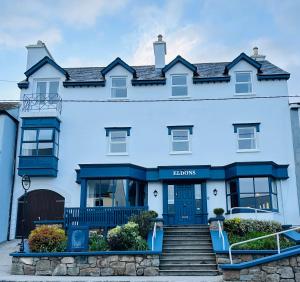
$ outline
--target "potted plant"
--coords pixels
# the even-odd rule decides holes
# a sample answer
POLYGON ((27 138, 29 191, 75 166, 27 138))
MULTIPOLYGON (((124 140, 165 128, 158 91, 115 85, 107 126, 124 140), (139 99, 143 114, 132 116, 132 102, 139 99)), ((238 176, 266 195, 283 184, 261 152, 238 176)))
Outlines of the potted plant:
POLYGON ((213 211, 216 216, 216 218, 223 218, 224 210, 223 208, 215 208, 213 211))

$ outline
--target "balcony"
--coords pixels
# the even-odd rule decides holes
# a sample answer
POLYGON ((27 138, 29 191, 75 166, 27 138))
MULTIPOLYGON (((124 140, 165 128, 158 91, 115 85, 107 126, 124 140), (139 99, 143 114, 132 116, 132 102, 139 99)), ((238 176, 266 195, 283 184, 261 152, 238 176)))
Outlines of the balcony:
POLYGON ((42 117, 44 116, 57 117, 61 115, 62 107, 62 99, 57 93, 53 94, 44 94, 37 93, 33 94, 24 94, 23 97, 23 101, 21 110, 20 115, 20 117, 42 117))

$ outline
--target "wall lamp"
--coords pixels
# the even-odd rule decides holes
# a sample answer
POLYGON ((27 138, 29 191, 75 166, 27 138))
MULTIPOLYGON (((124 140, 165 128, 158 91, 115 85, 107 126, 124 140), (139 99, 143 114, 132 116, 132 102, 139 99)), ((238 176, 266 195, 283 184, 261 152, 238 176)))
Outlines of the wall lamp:
POLYGON ((158 191, 156 190, 154 190, 153 194, 155 198, 158 196, 158 191))
POLYGON ((216 196, 217 196, 218 190, 216 189, 213 190, 213 195, 216 196))

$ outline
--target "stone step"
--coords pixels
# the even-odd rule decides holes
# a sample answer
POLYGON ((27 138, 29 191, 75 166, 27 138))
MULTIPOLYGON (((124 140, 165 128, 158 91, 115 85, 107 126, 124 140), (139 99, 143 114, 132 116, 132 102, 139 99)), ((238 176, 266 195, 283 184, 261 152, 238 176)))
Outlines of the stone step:
POLYGON ((179 270, 160 270, 160 275, 163 276, 215 276, 219 274, 218 270, 195 270, 191 271, 179 270))
POLYGON ((195 271, 202 270, 217 270, 217 265, 215 264, 203 264, 196 263, 192 264, 161 264, 159 268, 161 269, 159 270, 181 270, 190 271, 197 270, 195 271))
POLYGON ((200 235, 210 236, 210 235, 209 231, 203 230, 199 231, 201 230, 194 231, 184 230, 176 231, 178 230, 170 230, 168 231, 164 231, 164 235, 167 236, 183 236, 187 237, 192 236, 202 236, 200 235))
POLYGON ((160 259, 165 260, 196 260, 200 261, 207 260, 207 261, 216 260, 216 257, 214 253, 207 252, 199 253, 183 253, 185 252, 177 253, 179 252, 175 253, 175 252, 173 253, 163 253, 160 258, 160 259))
POLYGON ((206 230, 204 231, 209 231, 209 228, 207 227, 190 227, 192 226, 184 227, 168 227, 164 226, 164 230, 167 231, 172 231, 174 230, 179 231, 184 230, 197 231, 201 230, 199 231, 206 230))
POLYGON ((200 251, 200 252, 206 250, 212 250, 212 245, 210 244, 211 245, 204 244, 206 245, 192 245, 194 246, 186 245, 170 245, 166 246, 166 245, 163 246, 163 250, 182 250, 188 252, 190 252, 192 250, 197 251, 195 252, 200 251))
POLYGON ((186 241, 180 240, 182 241, 172 240, 166 240, 168 241, 164 241, 163 246, 197 246, 209 246, 211 247, 212 245, 211 241, 207 240, 203 241, 204 240, 200 241, 201 240, 197 241, 193 240, 194 241, 186 241))
POLYGON ((186 237, 186 236, 179 235, 179 236, 175 234, 169 235, 165 235, 164 233, 164 239, 169 240, 199 240, 211 239, 210 235, 190 235, 186 237))
POLYGON ((173 256, 165 256, 160 259, 160 265, 169 264, 193 264, 197 263, 202 264, 215 264, 216 262, 216 260, 214 256, 210 257, 202 257, 204 258, 194 257, 190 258, 186 257, 177 258, 173 258, 173 256))

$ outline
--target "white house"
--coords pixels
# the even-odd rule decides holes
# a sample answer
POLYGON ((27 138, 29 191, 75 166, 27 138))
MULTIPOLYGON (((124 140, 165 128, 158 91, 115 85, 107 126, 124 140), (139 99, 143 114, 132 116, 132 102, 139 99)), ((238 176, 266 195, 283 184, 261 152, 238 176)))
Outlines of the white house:
MULTIPOLYGON (((154 45, 155 65, 131 66, 118 57, 105 67, 64 68, 57 63, 42 42, 28 46, 27 68, 25 73, 26 79, 18 84, 23 102, 20 117, 20 131, 18 143, 18 174, 16 178, 11 227, 11 237, 21 234, 19 228, 22 217, 22 190, 20 176, 25 174, 32 177, 26 218, 28 223, 27 231, 31 229, 33 220, 63 220, 65 208, 90 208, 88 212, 97 211, 93 207, 101 206, 106 211, 131 211, 142 207, 156 210, 166 224, 204 224, 213 214, 213 209, 221 207, 228 213, 237 213, 242 217, 253 217, 277 220, 285 224, 300 224, 288 98, 287 81, 290 75, 268 61, 255 48, 252 57, 242 53, 230 62, 210 63, 192 63, 179 56, 165 65, 166 44, 160 35, 154 45)), ((78 209, 68 210, 68 214, 74 215, 78 209)))
POLYGON ((12 205, 12 198, 14 186, 15 169, 16 146, 18 123, 17 117, 18 115, 18 103, 0 103, 0 188, 1 192, 0 203, 1 210, 0 215, 0 243, 7 240, 9 233, 10 217, 12 205))

